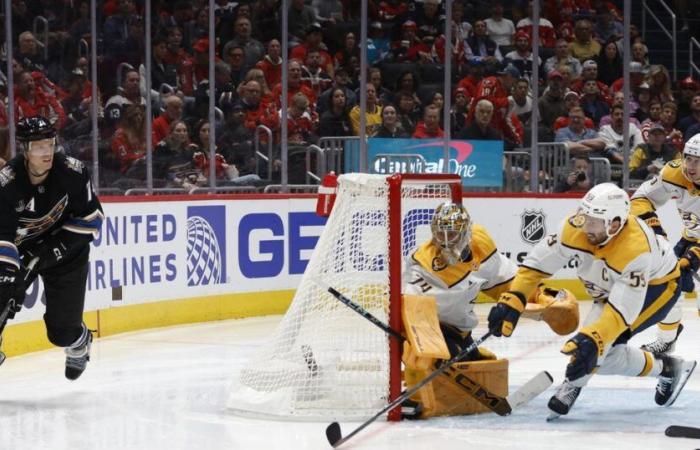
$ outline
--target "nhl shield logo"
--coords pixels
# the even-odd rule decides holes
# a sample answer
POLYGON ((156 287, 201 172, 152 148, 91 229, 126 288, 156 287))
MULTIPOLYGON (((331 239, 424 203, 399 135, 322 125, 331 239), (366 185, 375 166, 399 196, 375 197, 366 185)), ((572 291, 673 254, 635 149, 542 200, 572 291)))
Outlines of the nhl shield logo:
POLYGON ((521 216, 521 238, 526 242, 530 244, 535 244, 544 238, 546 234, 545 220, 545 216, 542 210, 525 210, 521 216))

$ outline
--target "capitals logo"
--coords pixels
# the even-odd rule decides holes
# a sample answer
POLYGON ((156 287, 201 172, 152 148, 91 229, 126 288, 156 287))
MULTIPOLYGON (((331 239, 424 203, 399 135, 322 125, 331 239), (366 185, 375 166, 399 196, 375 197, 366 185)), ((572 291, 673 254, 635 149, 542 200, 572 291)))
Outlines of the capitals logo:
POLYGON ((198 286, 216 284, 222 284, 226 282, 226 255, 225 206, 192 206, 187 208, 187 286, 198 286))

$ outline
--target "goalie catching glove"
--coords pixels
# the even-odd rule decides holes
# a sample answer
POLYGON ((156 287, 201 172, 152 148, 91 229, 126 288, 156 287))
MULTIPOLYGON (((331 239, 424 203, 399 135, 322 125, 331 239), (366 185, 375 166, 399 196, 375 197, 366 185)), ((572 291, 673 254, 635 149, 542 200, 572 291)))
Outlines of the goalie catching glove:
POLYGON ((501 336, 510 337, 512 334, 520 316, 525 309, 526 305, 526 301, 525 297, 522 293, 513 291, 501 293, 497 304, 491 310, 488 317, 489 330, 496 336, 501 336))

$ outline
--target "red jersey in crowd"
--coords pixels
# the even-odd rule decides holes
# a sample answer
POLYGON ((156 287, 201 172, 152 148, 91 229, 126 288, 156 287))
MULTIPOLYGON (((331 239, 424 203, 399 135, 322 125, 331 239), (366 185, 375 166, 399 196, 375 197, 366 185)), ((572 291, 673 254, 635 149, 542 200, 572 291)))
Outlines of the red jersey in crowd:
POLYGON ((443 130, 439 126, 435 132, 431 132, 427 130, 424 122, 420 121, 417 125, 412 135, 413 138, 443 138, 444 134, 443 130))
POLYGON ((273 62, 269 56, 270 55, 265 55, 262 60, 257 63, 255 67, 262 70, 266 80, 268 87, 272 88, 276 85, 281 82, 281 77, 282 59, 280 58, 278 62, 273 62))
POLYGON ((503 132, 505 138, 509 141, 516 144, 521 144, 524 137, 524 129, 519 119, 514 114, 508 114, 509 101, 508 100, 508 93, 501 83, 498 77, 490 76, 481 80, 477 86, 470 106, 467 121, 469 123, 473 122, 476 104, 483 99, 489 100, 493 104, 494 108, 491 125, 503 132))
POLYGON ((114 157, 120 164, 120 172, 125 173, 130 166, 137 160, 145 155, 145 149, 142 143, 138 142, 133 142, 129 138, 128 134, 123 128, 118 128, 113 135, 111 143, 111 150, 114 157))

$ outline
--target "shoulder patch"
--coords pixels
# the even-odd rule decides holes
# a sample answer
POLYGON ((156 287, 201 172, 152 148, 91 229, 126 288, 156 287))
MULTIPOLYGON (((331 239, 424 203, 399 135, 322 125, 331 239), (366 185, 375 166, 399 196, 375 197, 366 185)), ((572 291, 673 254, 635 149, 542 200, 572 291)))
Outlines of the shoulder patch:
POLYGON ((68 168, 73 170, 78 173, 83 173, 84 165, 82 162, 70 156, 66 156, 65 161, 68 168))
POLYGON ((668 161, 668 165, 673 168, 679 168, 681 165, 681 160, 673 160, 669 162, 668 161))
POLYGON ((9 183, 15 178, 15 174, 14 169, 9 165, 7 165, 0 169, 0 186, 4 187, 9 183))
POLYGON ((581 214, 576 214, 571 216, 568 220, 569 224, 573 227, 577 228, 581 228, 584 225, 585 221, 585 217, 581 214))

